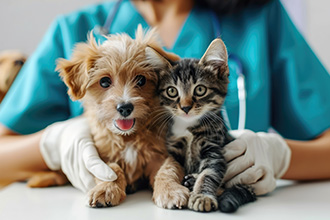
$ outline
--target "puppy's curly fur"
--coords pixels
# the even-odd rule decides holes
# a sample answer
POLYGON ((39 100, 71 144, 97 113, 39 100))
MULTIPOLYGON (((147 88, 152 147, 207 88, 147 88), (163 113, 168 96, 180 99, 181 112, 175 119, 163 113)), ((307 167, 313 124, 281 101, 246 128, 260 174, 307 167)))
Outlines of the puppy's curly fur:
POLYGON ((172 159, 168 158, 166 149, 161 131, 155 125, 155 112, 159 111, 159 103, 156 93, 156 87, 158 83, 157 69, 163 68, 160 63, 154 62, 152 57, 161 55, 171 59, 178 59, 175 55, 166 53, 160 48, 155 29, 145 33, 140 25, 137 30, 135 40, 124 34, 108 36, 106 41, 100 45, 96 43, 91 33, 88 43, 81 43, 76 46, 71 60, 60 59, 58 63, 57 69, 69 89, 68 94, 75 100, 81 100, 84 106, 85 114, 89 121, 95 145, 101 157, 116 173, 118 177, 115 182, 104 182, 97 179, 97 184, 89 193, 89 204, 93 207, 115 206, 121 203, 126 197, 125 188, 134 189, 141 178, 146 178, 154 189, 153 200, 160 207, 169 208, 186 206, 189 192, 185 187, 181 186, 180 181, 183 176, 183 172, 179 165, 172 159))

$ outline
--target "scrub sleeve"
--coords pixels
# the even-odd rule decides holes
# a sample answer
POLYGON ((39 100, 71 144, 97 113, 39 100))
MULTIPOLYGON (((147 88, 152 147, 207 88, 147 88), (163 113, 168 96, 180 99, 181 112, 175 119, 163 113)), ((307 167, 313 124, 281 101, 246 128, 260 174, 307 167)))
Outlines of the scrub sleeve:
POLYGON ((274 128, 282 135, 286 138, 302 140, 307 140, 315 137, 330 127, 330 76, 311 49, 290 19, 284 8, 278 0, 270 5, 268 30, 271 48, 270 49, 271 81, 271 108, 272 114, 271 122, 274 128))

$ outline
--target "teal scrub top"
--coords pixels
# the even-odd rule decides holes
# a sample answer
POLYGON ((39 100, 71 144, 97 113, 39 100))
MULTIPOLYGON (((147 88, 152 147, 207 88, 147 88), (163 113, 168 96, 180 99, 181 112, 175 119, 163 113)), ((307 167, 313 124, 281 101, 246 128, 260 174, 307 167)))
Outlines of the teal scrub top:
MULTIPOLYGON (((276 0, 269 3, 265 6, 248 8, 238 14, 218 16, 221 27, 221 36, 230 52, 238 56, 242 64, 246 81, 247 99, 247 105, 246 128, 256 131, 266 131, 271 127, 275 128, 283 137, 303 140, 313 138, 330 127, 330 76, 301 35, 295 27, 280 2, 276 0)), ((22 69, 0 107, 0 122, 11 130, 23 134, 33 133, 44 128, 51 123, 80 115, 83 111, 81 103, 71 101, 67 93, 67 89, 55 70, 56 60, 61 57, 69 59, 75 44, 87 40, 87 33, 98 25, 102 26, 115 3, 111 2, 92 6, 64 16, 59 16, 51 26, 33 55, 28 60, 22 69)), ((183 57, 201 58, 209 44, 216 36, 210 11, 194 7, 182 27, 172 48, 164 48, 183 57)), ((126 33, 133 37, 137 26, 140 22, 145 29, 149 26, 130 1, 124 1, 120 7, 113 22, 110 33, 126 33)), ((237 74, 237 63, 229 59, 230 73, 230 81, 227 98, 225 103, 232 129, 238 128, 238 93, 236 84, 237 74)))

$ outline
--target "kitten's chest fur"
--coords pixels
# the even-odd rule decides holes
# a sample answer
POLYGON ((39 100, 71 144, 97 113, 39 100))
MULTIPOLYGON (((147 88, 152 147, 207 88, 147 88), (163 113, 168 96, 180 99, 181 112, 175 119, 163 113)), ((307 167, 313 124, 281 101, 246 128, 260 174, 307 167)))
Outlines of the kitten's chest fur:
POLYGON ((213 125, 212 129, 199 121, 201 120, 187 121, 180 119, 174 118, 168 134, 167 140, 168 144, 167 145, 169 153, 186 169, 186 173, 192 173, 197 172, 200 162, 203 158, 203 152, 208 149, 204 149, 210 144, 218 146, 219 150, 229 141, 226 134, 227 132, 225 127, 221 124, 213 125))
POLYGON ((198 121, 194 120, 190 121, 182 120, 178 118, 175 118, 171 127, 172 139, 173 140, 178 140, 183 138, 186 140, 187 144, 187 145, 191 145, 194 139, 194 136, 191 128, 198 124, 198 121))

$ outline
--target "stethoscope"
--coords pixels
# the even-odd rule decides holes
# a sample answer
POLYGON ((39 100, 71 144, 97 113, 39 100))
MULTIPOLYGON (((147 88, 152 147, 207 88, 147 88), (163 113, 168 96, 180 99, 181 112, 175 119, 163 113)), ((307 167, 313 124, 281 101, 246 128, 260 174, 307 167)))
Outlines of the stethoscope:
MULTIPOLYGON (((246 99, 245 78, 243 72, 243 67, 241 62, 238 56, 234 54, 230 53, 228 58, 232 60, 236 63, 236 72, 238 76, 237 81, 238 94, 239 106, 239 115, 238 130, 241 130, 245 128, 246 116, 246 99)), ((111 12, 109 13, 103 26, 96 26, 94 29, 94 34, 105 35, 109 34, 111 29, 112 24, 119 10, 121 4, 123 0, 118 0, 115 4, 111 12)), ((214 27, 216 38, 221 37, 221 26, 218 19, 214 12, 211 13, 212 17, 213 27, 214 27)), ((226 126, 231 130, 231 126, 227 111, 224 105, 221 110, 226 126)))

